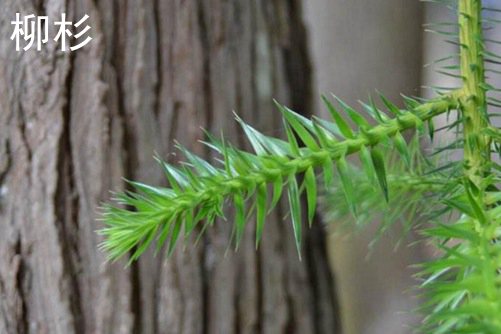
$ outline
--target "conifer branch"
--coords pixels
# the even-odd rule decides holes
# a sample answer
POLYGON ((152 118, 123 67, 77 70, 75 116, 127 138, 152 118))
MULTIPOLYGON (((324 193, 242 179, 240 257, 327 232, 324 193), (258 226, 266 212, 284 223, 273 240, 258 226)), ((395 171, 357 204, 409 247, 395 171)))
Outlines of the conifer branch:
MULTIPOLYGON (((169 254, 172 251, 183 226, 186 235, 190 235, 199 221, 205 217, 209 225, 218 216, 224 216, 223 204, 226 197, 232 198, 239 214, 235 222, 237 245, 242 235, 245 217, 249 216, 243 199, 255 194, 258 203, 265 203, 257 206, 258 216, 257 225, 263 227, 265 214, 277 204, 283 188, 287 185, 298 252, 300 248, 300 213, 296 176, 304 173, 307 181, 305 189, 309 194, 310 220, 316 204, 316 195, 314 172, 316 168, 322 168, 327 181, 336 162, 342 179, 346 156, 361 151, 367 152, 381 142, 400 135, 404 130, 422 128, 423 124, 435 116, 457 107, 458 91, 423 104, 415 104, 411 111, 398 110, 386 100, 386 104, 395 111, 396 117, 392 120, 383 115, 375 106, 369 107, 379 124, 370 128, 365 120, 354 118, 360 126, 359 133, 348 132, 344 122, 331 103, 327 102, 336 124, 325 121, 310 121, 282 106, 278 106, 284 116, 284 122, 288 136, 288 142, 265 136, 238 119, 257 154, 240 151, 226 143, 212 139, 208 145, 222 156, 224 168, 217 168, 181 147, 189 163, 179 169, 160 160, 170 184, 170 188, 159 188, 135 182, 130 182, 135 191, 117 195, 116 202, 124 207, 105 205, 103 217, 106 227, 99 232, 106 237, 102 247, 115 259, 133 250, 132 260, 137 259, 156 238, 159 249, 170 238, 169 254), (262 208, 266 203, 268 183, 274 185, 274 198, 269 208, 262 208), (305 147, 299 147, 296 136, 305 143, 305 147), (341 142, 338 137, 343 137, 343 131, 346 136, 341 142)), ((385 183, 384 168, 377 150, 372 150, 370 160, 383 188, 385 183)), ((256 236, 256 244, 261 239, 262 228, 258 228, 256 236)), ((405 142, 398 141, 400 147, 405 151, 405 142)), ((354 115, 352 109, 344 105, 349 114, 354 115)), ((349 179, 345 179, 345 189, 349 189, 349 179)), ((347 196, 353 202, 348 191, 347 196)))

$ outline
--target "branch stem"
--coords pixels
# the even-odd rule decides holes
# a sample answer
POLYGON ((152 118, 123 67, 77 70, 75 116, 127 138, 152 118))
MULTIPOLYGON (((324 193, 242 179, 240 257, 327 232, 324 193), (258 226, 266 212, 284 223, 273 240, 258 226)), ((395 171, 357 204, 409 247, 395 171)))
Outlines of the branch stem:
POLYGON ((490 153, 490 140, 485 131, 489 124, 487 114, 486 89, 485 79, 484 60, 483 56, 484 52, 482 26, 481 16, 482 0, 459 0, 459 30, 461 62, 461 75, 463 79, 463 93, 461 99, 461 110, 463 114, 465 144, 464 149, 464 164, 465 174, 478 188, 482 189, 481 181, 489 169, 490 153))
POLYGON ((272 183, 279 177, 286 180, 289 175, 301 173, 312 167, 319 167, 328 161, 337 161, 345 156, 358 152, 365 146, 374 146, 382 141, 408 129, 414 129, 424 122, 449 110, 457 108, 460 91, 457 91, 418 106, 411 112, 406 112, 398 117, 358 135, 354 138, 334 143, 328 148, 313 152, 289 159, 276 168, 269 170, 258 169, 244 176, 229 176, 221 180, 210 189, 202 190, 186 190, 183 194, 172 200, 172 204, 162 214, 168 217, 173 212, 180 212, 193 209, 216 196, 226 196, 237 191, 246 192, 251 185, 272 183))

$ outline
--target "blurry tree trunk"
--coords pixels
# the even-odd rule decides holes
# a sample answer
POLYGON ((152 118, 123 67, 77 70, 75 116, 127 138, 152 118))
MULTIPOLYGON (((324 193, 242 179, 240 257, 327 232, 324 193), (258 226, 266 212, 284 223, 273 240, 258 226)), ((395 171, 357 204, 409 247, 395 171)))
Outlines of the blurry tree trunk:
MULTIPOLYGON (((196 140, 202 139, 201 126, 218 135, 221 130, 242 146, 244 142, 231 113, 233 108, 246 120, 269 133, 278 134, 281 128, 279 113, 272 107, 272 97, 302 112, 310 112, 310 74, 300 7, 297 0, 228 1, 182 0, 73 0, 4 0, 0 17, 0 333, 313 333, 336 333, 338 328, 336 301, 326 257, 323 233, 318 227, 306 234, 303 261, 298 262, 289 222, 283 219, 288 209, 282 205, 268 221, 261 248, 255 252, 251 224, 245 241, 238 252, 225 255, 232 221, 220 222, 197 247, 189 245, 169 260, 148 253, 136 264, 124 268, 124 262, 105 264, 105 254, 97 250, 100 239, 94 232, 102 226, 96 219, 99 204, 110 196, 107 191, 123 189, 122 176, 161 185, 165 179, 153 159, 155 150, 163 157, 174 151, 174 138, 202 155, 207 149, 196 140), (16 12, 49 16, 52 22, 65 11, 74 23, 86 13, 90 15, 93 42, 74 53, 61 53, 52 41, 42 51, 17 52, 9 37, 16 12)), ((51 24, 51 37, 56 34, 51 24)))
MULTIPOLYGON (((331 92, 361 110, 358 100, 367 101, 369 94, 375 95, 377 89, 393 101, 399 101, 401 93, 411 96, 419 95, 422 51, 421 41, 422 5, 419 0, 318 0, 305 2, 305 16, 309 27, 314 67, 316 91, 327 94, 331 92)), ((411 333, 418 319, 412 311, 420 301, 411 291, 417 283, 411 276, 413 272, 409 265, 421 262, 421 248, 407 246, 413 239, 412 235, 404 239, 396 252, 395 245, 404 235, 402 229, 397 226, 387 233, 370 253, 368 245, 373 239, 378 223, 373 224, 356 233, 333 236, 329 242, 331 257, 336 275, 344 334, 394 334, 411 333)), ((323 106, 319 106, 317 110, 327 115, 323 106)), ((334 227, 335 222, 328 222, 334 227)))

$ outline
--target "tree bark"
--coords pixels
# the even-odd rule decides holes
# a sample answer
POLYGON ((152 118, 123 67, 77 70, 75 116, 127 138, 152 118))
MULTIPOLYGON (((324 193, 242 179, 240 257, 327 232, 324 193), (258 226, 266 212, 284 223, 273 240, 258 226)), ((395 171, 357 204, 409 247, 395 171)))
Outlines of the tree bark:
POLYGON ((236 143, 246 145, 230 111, 234 109, 247 121, 271 134, 281 133, 280 118, 272 103, 273 97, 303 113, 310 113, 311 87, 310 68, 299 0, 224 1, 220 0, 123 0, 117 1, 65 0, 5 0, 0 15, 0 255, 0 333, 337 333, 339 324, 333 280, 328 266, 323 232, 319 224, 305 235, 304 260, 300 262, 296 254, 286 206, 281 205, 267 221, 260 250, 254 250, 252 223, 239 252, 227 252, 232 220, 218 222, 198 246, 188 244, 169 259, 148 253, 138 262, 127 268, 122 260, 111 265, 97 248, 102 239, 94 232, 102 226, 97 219, 99 205, 110 196, 108 190, 123 190, 122 177, 158 184, 166 183, 161 171, 152 158, 154 152, 174 162, 174 138, 202 155, 208 152, 197 140, 203 139, 202 127, 217 135, 222 131, 236 143), (15 12, 26 14, 48 15, 51 20, 59 19, 64 11, 74 23, 88 13, 93 42, 73 53, 62 53, 52 40, 41 51, 16 52, 10 37, 15 12))

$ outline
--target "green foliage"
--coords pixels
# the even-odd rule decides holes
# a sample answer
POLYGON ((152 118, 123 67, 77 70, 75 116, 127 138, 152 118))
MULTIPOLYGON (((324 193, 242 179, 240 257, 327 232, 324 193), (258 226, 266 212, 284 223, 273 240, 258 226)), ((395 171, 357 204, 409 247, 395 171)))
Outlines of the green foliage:
POLYGON ((170 255, 182 234, 186 240, 195 232, 199 236, 220 217, 224 218, 225 208, 229 203, 234 207, 233 236, 237 248, 251 216, 255 216, 256 247, 262 238, 267 214, 275 207, 283 196, 287 196, 298 253, 301 253, 302 209, 311 225, 317 206, 318 193, 325 187, 324 205, 335 218, 350 216, 361 226, 378 218, 382 220, 379 235, 395 222, 401 222, 407 230, 416 227, 437 247, 440 256, 421 265, 422 285, 429 297, 423 309, 427 314, 422 330, 428 333, 501 333, 501 193, 498 189, 500 182, 500 131, 489 124, 496 115, 489 110, 501 105, 501 101, 490 94, 499 91, 485 80, 485 72, 497 71, 489 66, 498 64, 499 56, 488 50, 487 40, 483 38, 482 26, 499 23, 481 13, 497 11, 491 8, 483 8, 480 0, 435 1, 458 11, 458 22, 428 25, 427 29, 436 32, 458 46, 460 53, 435 62, 439 72, 458 79, 462 85, 458 88, 435 87, 439 97, 429 101, 404 97, 405 108, 400 108, 381 94, 379 103, 387 110, 381 110, 373 100, 362 104, 365 116, 336 97, 322 99, 331 116, 331 120, 308 119, 277 103, 277 107, 282 114, 287 141, 266 136, 236 117, 255 152, 240 150, 223 139, 219 140, 208 135, 207 146, 219 155, 219 162, 213 165, 180 146, 186 161, 176 166, 157 158, 170 185, 166 188, 129 181, 131 190, 115 196, 115 204, 105 205, 103 216, 105 227, 99 232, 106 238, 102 246, 113 260, 129 254, 132 262, 154 243, 158 252, 166 244, 170 255), (427 134, 432 140, 440 131, 452 131, 457 135, 454 142, 425 155, 419 146, 420 139, 427 134), (433 122, 435 116, 457 110, 458 117, 443 128, 435 129, 433 122), (448 151, 462 149, 462 160, 450 160, 448 151), (408 143, 403 134, 409 130, 417 135, 408 143), (347 157, 351 155, 358 157, 360 168, 347 157), (306 200, 304 206, 300 198, 304 192, 306 200))
MULTIPOLYGON (((351 209, 342 190, 343 186, 341 182, 335 182, 326 192, 322 198, 322 206, 325 212, 327 221, 343 221, 349 229, 354 221, 356 228, 363 228, 368 224, 379 220, 380 224, 376 236, 372 243, 376 242, 388 228, 397 223, 401 224, 407 232, 429 220, 434 211, 444 208, 438 204, 432 207, 429 203, 441 203, 436 194, 444 185, 449 183, 450 170, 428 170, 435 163, 422 154, 418 136, 414 136, 408 144, 404 141, 406 149, 404 153, 395 148, 398 144, 381 144, 381 155, 385 157, 385 161, 388 166, 384 174, 386 187, 382 188, 371 167, 367 168, 367 162, 361 162, 362 169, 354 163, 349 167, 351 180, 356 185, 354 194, 357 216, 353 217, 351 209), (383 200, 385 194, 389 194, 387 201, 383 200)), ((364 161, 361 154, 360 160, 364 161)))
MULTIPOLYGON (((369 151, 368 166, 378 181, 383 193, 387 195, 385 164, 383 155, 376 146, 381 142, 399 135, 403 131, 414 128, 436 115, 447 111, 456 105, 456 97, 452 95, 439 98, 407 111, 401 111, 395 119, 381 119, 376 126, 368 127, 366 122, 354 117, 360 127, 357 132, 351 131, 348 138, 342 134, 335 122, 321 121, 317 119, 309 120, 285 107, 277 104, 284 117, 284 123, 289 142, 266 136, 237 118, 255 152, 251 153, 237 149, 227 142, 210 137, 206 144, 221 157, 220 166, 214 166, 183 147, 178 147, 187 160, 178 168, 157 158, 163 168, 170 187, 166 188, 149 186, 138 182, 128 182, 133 190, 117 195, 115 199, 121 206, 105 205, 103 217, 106 227, 99 232, 107 237, 103 246, 113 260, 132 251, 131 260, 135 260, 155 241, 159 249, 168 240, 170 251, 178 240, 180 228, 184 225, 185 236, 189 236, 204 219, 202 231, 218 217, 224 217, 225 198, 232 199, 237 212, 235 220, 236 242, 237 247, 248 218, 255 213, 257 218, 256 243, 260 240, 266 215, 278 202, 285 187, 287 192, 298 253, 301 245, 301 215, 300 194, 306 190, 308 202, 308 217, 312 220, 316 205, 316 185, 314 175, 317 169, 324 172, 327 185, 333 182, 332 170, 337 167, 346 197, 354 214, 356 199, 350 170, 345 156, 361 151, 369 151), (298 186, 297 175, 303 175, 303 186, 298 186), (266 208, 267 198, 273 198, 270 207, 266 208), (305 146, 300 147, 296 137, 301 139, 305 146), (273 194, 268 194, 268 185, 272 185, 273 194), (254 205, 245 205, 251 201, 254 205)), ((343 103, 344 110, 352 109, 343 103)), ((373 109, 374 113, 381 113, 378 109, 373 109)))

